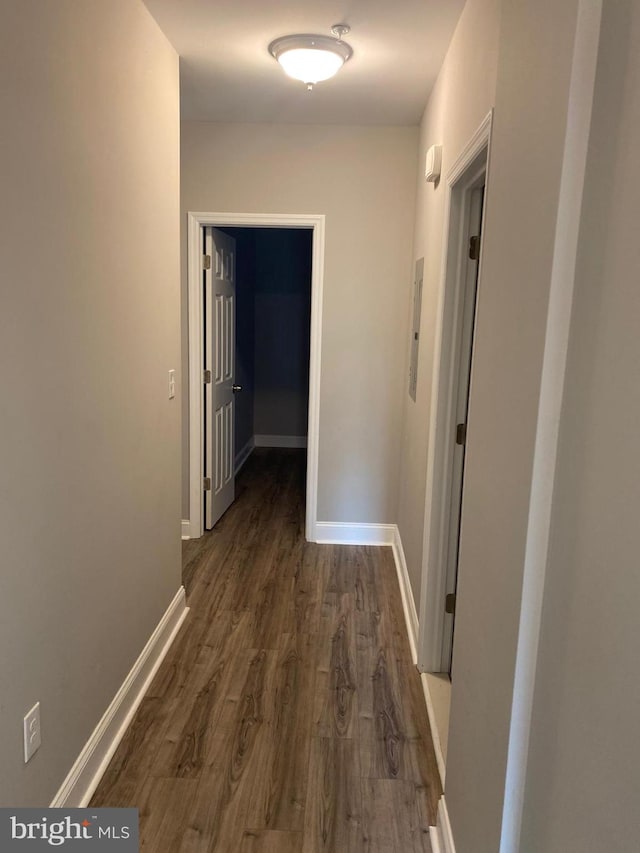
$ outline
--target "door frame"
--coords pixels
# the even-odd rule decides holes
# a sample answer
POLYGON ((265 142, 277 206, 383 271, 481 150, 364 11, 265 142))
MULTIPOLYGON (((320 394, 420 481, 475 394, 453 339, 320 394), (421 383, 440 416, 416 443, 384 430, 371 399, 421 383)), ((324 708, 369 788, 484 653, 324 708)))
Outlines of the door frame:
POLYGON ((202 482, 204 385, 202 379, 203 351, 203 297, 201 284, 203 247, 203 230, 204 226, 227 227, 299 228, 312 230, 312 258, 308 428, 305 533, 307 540, 313 541, 317 516, 318 463, 323 286, 324 276, 325 216, 320 214, 262 214, 219 212, 188 212, 187 234, 188 270, 189 390, 189 536, 196 539, 203 534, 203 497, 202 482))
MULTIPOLYGON (((459 339, 461 318, 459 309, 466 281, 464 259, 466 252, 464 240, 468 227, 468 207, 465 203, 467 196, 477 179, 480 161, 485 157, 485 181, 487 185, 490 162, 490 145, 493 111, 490 111, 445 176, 445 195, 443 253, 435 332, 426 483, 421 593, 419 607, 419 630, 417 647, 418 669, 422 672, 441 672, 445 621, 444 606, 447 578, 447 549, 449 537, 449 507, 453 472, 452 451, 455 437, 450 427, 456 401, 458 370, 456 348, 459 339)), ((481 242, 477 288, 480 293, 482 269, 482 246, 481 242)), ((483 217, 487 202, 485 193, 483 217)))

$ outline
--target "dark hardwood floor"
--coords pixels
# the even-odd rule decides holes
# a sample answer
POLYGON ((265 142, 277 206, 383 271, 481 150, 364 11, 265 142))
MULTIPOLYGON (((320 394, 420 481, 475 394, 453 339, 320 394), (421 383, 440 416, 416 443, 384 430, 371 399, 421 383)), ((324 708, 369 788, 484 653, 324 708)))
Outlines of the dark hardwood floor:
POLYGON ((183 563, 190 613, 92 799, 93 806, 132 806, 140 809, 141 848, 158 853, 415 853, 429 851, 428 825, 435 822, 435 810, 441 789, 418 672, 412 666, 391 548, 315 545, 304 541, 304 451, 256 450, 237 479, 237 500, 210 534, 184 543, 183 563))

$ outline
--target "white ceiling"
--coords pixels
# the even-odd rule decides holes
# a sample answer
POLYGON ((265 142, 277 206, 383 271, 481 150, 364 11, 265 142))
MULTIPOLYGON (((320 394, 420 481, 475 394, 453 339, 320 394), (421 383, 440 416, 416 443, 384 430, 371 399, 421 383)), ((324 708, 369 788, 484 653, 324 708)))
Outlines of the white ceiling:
POLYGON ((277 122, 418 125, 426 100, 433 85, 465 0, 280 0, 144 0, 148 8, 181 57, 182 118, 226 122, 277 122), (309 93, 303 84, 288 78, 269 54, 266 47, 276 37, 293 33, 310 32, 330 35, 331 25, 342 22, 351 25, 351 33, 344 38, 353 46, 354 55, 334 79, 319 84, 309 93))

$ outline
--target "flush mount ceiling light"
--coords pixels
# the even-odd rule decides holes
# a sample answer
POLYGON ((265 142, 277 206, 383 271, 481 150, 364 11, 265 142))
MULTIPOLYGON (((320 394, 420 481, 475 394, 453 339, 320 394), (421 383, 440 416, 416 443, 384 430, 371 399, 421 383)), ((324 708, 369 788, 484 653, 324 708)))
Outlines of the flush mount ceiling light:
POLYGON ((289 35, 274 40, 269 46, 269 52, 275 58, 290 77, 304 82, 310 91, 316 83, 326 80, 335 75, 342 66, 353 54, 352 48, 341 38, 351 30, 346 24, 337 24, 332 27, 331 31, 336 37, 308 34, 289 35))

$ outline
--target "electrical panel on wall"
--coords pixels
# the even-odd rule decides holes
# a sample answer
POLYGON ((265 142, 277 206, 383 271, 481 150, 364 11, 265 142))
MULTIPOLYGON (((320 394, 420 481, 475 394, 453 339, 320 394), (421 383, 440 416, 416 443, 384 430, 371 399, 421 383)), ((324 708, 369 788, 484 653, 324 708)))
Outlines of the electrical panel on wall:
POLYGON ((414 288, 413 312, 410 367, 409 374, 409 394, 414 401, 416 400, 417 378, 421 308, 424 264, 424 258, 421 258, 416 261, 414 288))

